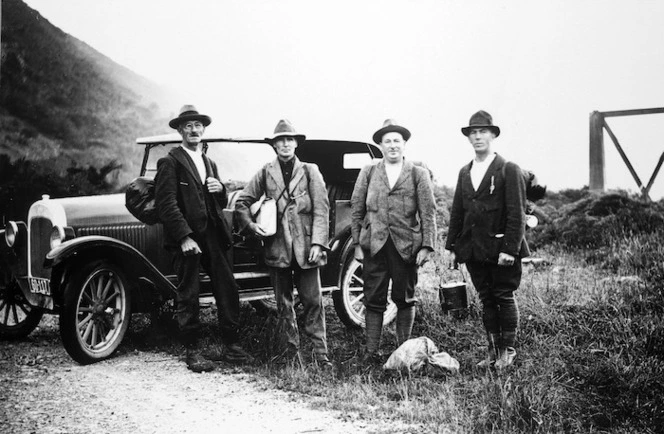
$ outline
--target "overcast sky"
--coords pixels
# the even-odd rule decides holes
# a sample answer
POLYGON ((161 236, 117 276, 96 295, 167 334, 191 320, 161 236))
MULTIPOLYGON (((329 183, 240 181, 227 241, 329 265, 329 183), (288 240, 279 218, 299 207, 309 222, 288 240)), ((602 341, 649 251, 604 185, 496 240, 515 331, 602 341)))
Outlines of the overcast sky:
MULTIPOLYGON (((288 117, 299 131, 312 137, 335 137, 368 141, 386 118, 394 118, 413 132, 406 151, 409 158, 428 162, 440 184, 454 186, 459 168, 473 157, 472 149, 460 130, 477 109, 489 111, 503 132, 493 145, 497 152, 531 170, 553 190, 588 185, 588 121, 590 112, 643 108, 664 107, 664 1, 563 0, 551 1, 339 0, 326 2, 311 0, 26 0, 27 4, 59 28, 85 42, 117 62, 158 83, 171 87, 184 96, 171 111, 175 114, 181 104, 192 103, 211 116, 217 129, 235 136, 270 135, 279 118, 288 117)), ((648 182, 664 146, 661 133, 664 115, 612 118, 608 121, 644 184, 648 182)), ((605 135, 607 187, 637 188, 609 138, 605 135)), ((652 187, 655 199, 664 196, 664 172, 652 187)))

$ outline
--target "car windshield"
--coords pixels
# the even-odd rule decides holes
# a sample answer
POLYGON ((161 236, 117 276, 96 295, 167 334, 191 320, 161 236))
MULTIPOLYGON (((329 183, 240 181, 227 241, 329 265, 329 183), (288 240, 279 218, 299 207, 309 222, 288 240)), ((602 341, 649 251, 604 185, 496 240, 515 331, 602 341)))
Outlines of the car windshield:
MULTIPOLYGON (((275 153, 271 146, 266 143, 244 142, 215 142, 209 144, 207 152, 208 157, 217 164, 221 181, 230 186, 230 190, 243 187, 264 164, 275 158, 275 153)), ((167 144, 162 146, 157 146, 151 149, 149 154, 145 176, 153 178, 156 172, 158 160, 167 155, 172 148, 180 144, 167 144)))

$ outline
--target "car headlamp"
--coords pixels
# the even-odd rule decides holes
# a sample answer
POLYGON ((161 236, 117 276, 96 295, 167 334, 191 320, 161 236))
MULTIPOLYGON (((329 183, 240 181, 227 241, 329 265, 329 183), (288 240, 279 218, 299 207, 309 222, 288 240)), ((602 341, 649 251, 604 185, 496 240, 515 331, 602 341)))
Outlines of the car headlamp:
POLYGON ((18 231, 18 227, 16 223, 13 221, 9 221, 5 229, 5 241, 8 247, 13 247, 16 241, 18 231))
POLYGON ((63 228, 59 226, 54 226, 50 236, 50 248, 53 249, 57 247, 64 241, 66 236, 64 228, 63 228))

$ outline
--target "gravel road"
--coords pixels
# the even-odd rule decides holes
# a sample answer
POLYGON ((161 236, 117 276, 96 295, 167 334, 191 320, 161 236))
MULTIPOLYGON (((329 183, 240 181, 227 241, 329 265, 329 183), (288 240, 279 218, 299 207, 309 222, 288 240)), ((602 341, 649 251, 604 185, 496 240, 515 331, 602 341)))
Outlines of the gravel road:
POLYGON ((41 326, 25 340, 14 342, 0 342, 0 432, 5 433, 214 433, 368 433, 366 423, 337 413, 314 409, 306 397, 269 388, 267 381, 256 375, 228 366, 210 373, 192 374, 175 354, 130 350, 108 360, 88 366, 82 366, 71 360, 62 347, 55 322, 42 320, 41 326))

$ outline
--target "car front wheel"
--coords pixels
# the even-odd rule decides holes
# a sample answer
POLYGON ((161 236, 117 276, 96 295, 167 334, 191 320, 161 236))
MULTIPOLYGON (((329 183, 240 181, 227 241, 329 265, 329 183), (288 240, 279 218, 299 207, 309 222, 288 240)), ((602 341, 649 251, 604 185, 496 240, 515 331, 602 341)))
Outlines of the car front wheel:
POLYGON ((26 299, 16 279, 11 276, 11 274, 0 271, 0 338, 5 339, 19 339, 27 336, 37 327, 44 313, 42 309, 30 305, 26 299))
POLYGON ((124 276, 115 266, 102 262, 83 268, 72 275, 65 287, 63 308, 60 317, 60 331, 64 347, 73 359, 82 364, 89 364, 106 359, 117 349, 125 334, 129 324, 131 312, 130 295, 124 276))
MULTIPOLYGON (((342 322, 348 327, 357 328, 365 326, 365 308, 363 302, 364 295, 363 292, 362 263, 356 260, 354 257, 352 249, 350 249, 344 261, 340 276, 340 288, 332 293, 336 313, 342 322)), ((384 314, 383 325, 388 324, 394 320, 396 316, 397 308, 391 299, 391 282, 388 296, 388 303, 387 308, 384 314)))

